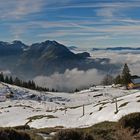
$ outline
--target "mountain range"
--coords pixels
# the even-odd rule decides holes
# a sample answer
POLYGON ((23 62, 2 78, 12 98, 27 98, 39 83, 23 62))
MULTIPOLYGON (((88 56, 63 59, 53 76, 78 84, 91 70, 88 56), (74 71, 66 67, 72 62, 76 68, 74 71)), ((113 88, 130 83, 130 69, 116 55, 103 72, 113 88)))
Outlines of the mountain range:
POLYGON ((90 54, 87 52, 80 53, 76 54, 70 51, 68 47, 55 41, 51 41, 49 40, 39 43, 35 43, 31 45, 27 45, 23 43, 20 41, 16 40, 11 43, 1 41, 0 44, 0 70, 7 70, 11 71, 12 75, 15 75, 23 78, 24 79, 28 78, 32 78, 39 75, 50 75, 56 72, 63 73, 64 73, 66 69, 71 69, 76 68, 79 70, 86 70, 90 69, 95 68, 100 71, 107 72, 108 70, 113 68, 113 69, 117 70, 118 66, 114 65, 115 64, 110 64, 110 60, 105 58, 101 59, 92 59, 90 58, 90 54))
POLYGON ((140 49, 140 47, 136 48, 128 47, 113 47, 111 48, 93 48, 92 51, 104 50, 111 51, 124 51, 122 50, 127 51, 127 50, 130 51, 128 50, 135 51, 139 51, 140 49))

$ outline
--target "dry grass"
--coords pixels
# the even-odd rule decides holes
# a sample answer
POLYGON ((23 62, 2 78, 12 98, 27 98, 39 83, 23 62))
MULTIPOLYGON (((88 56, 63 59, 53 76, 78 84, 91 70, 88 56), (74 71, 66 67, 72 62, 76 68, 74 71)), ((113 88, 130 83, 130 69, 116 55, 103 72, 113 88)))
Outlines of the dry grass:
POLYGON ((119 107, 120 108, 125 106, 130 102, 124 102, 126 103, 122 103, 119 107))
MULTIPOLYGON (((22 135, 28 135, 26 139, 19 138, 21 139, 19 140, 43 140, 42 137, 37 135, 39 133, 45 134, 49 134, 52 132, 57 132, 56 136, 55 136, 50 140, 140 140, 140 113, 132 113, 123 117, 117 122, 104 122, 93 125, 92 127, 86 128, 69 129, 65 129, 62 127, 61 126, 53 128, 32 129, 28 128, 26 131, 22 125, 21 127, 17 127, 17 130, 13 130, 15 131, 19 134, 25 133, 22 135), (23 127, 24 131, 20 129, 22 129, 23 127), (28 139, 28 138, 32 138, 30 139, 28 139)), ((34 116, 34 119, 42 117, 43 116, 34 116)), ((0 140, 10 140, 8 139, 1 139, 1 137, 0 136, 0 140)), ((16 139, 9 139, 12 140, 18 140, 16 139)), ((3 128, 1 128, 0 131, 3 130, 3 128)), ((50 116, 50 118, 52 117, 53 119, 53 116, 50 116)))
MULTIPOLYGON (((92 136, 94 140, 140 140, 140 113, 133 113, 128 115, 127 115, 123 117, 117 122, 104 122, 100 123, 88 128, 84 128, 72 129, 71 131, 77 131, 83 134, 88 134, 92 136)), ((57 137, 57 139, 52 139, 55 140, 65 140, 61 138, 63 138, 63 134, 65 135, 68 139, 69 135, 67 135, 67 131, 69 131, 71 130, 65 130, 65 132, 63 133, 60 134, 62 134, 61 137, 57 137)), ((75 140, 75 139, 70 138, 67 140, 75 140)), ((81 140, 82 139, 77 138, 76 140, 81 140)), ((56 136, 58 136, 57 134, 56 136)))

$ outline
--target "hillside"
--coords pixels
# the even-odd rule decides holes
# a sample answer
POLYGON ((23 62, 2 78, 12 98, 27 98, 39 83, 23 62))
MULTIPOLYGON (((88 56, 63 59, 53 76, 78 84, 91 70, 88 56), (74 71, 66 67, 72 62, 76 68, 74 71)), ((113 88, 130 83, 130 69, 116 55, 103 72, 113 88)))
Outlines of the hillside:
POLYGON ((140 112, 140 90, 124 90, 122 87, 118 88, 110 86, 103 87, 103 86, 92 87, 88 90, 84 90, 80 92, 72 94, 65 93, 41 92, 31 90, 1 83, 0 86, 0 100, 1 100, 0 104, 1 108, 0 119, 0 126, 6 127, 23 125, 27 124, 35 128, 40 128, 51 127, 62 126, 67 128, 84 127, 88 127, 94 124, 104 121, 116 121, 123 116, 132 112, 140 112), (118 107, 119 111, 115 114, 115 103, 111 100, 117 96, 118 103, 118 107), (85 112, 83 117, 83 103, 85 106, 85 112))

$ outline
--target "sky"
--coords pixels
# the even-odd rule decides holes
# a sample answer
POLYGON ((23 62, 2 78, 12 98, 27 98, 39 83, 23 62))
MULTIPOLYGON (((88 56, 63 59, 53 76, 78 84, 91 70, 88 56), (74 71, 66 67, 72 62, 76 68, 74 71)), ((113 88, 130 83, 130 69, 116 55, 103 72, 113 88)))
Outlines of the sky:
POLYGON ((14 40, 20 40, 27 44, 30 44, 47 40, 55 40, 67 46, 75 46, 83 48, 91 48, 95 47, 99 48, 108 47, 140 47, 140 0, 0 0, 0 40, 10 42, 14 40))

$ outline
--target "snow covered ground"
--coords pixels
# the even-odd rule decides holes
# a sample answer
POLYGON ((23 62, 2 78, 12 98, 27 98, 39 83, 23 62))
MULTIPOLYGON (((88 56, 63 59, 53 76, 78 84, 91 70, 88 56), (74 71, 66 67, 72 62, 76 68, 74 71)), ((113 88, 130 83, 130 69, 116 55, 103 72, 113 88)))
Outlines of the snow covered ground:
POLYGON ((93 125, 93 124, 107 120, 112 121, 117 121, 121 117, 126 114, 133 112, 140 112, 140 90, 126 90, 122 87, 102 86, 91 87, 90 89, 86 90, 76 93, 65 93, 39 92, 2 83, 0 85, 0 127, 5 127, 22 125, 27 124, 35 128, 54 127, 58 126, 62 126, 67 128, 80 127, 85 127, 93 125), (118 103, 118 113, 115 114, 115 104, 112 99, 117 97, 118 103), (83 104, 85 111, 83 116, 83 104))

